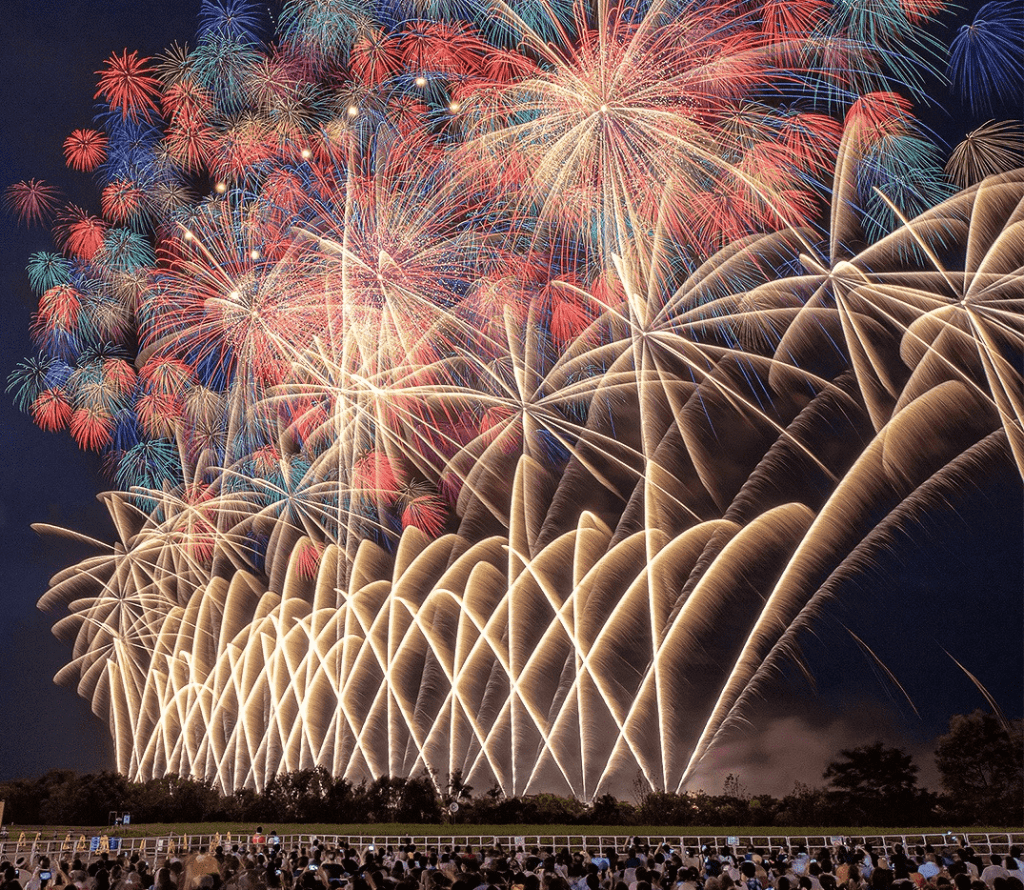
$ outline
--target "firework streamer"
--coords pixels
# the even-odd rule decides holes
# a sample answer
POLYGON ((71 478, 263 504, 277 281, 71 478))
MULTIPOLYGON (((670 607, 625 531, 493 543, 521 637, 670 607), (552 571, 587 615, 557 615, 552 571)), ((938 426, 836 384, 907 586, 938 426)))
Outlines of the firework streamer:
MULTIPOLYGON (((47 527, 96 548, 96 555, 56 575, 40 605, 63 612, 54 629, 73 649, 57 680, 74 685, 111 726, 118 769, 137 780, 172 773, 209 776, 222 790, 263 786, 279 772, 321 765, 354 781, 426 771, 520 794, 552 789, 585 798, 629 790, 638 772, 652 788, 678 790, 787 662, 842 589, 929 510, 956 503, 958 485, 1023 463, 1024 176, 1013 125, 983 124, 944 162, 913 112, 939 51, 926 31, 940 3, 682 3, 288 0, 275 24, 250 0, 203 0, 195 46, 175 45, 153 60, 115 51, 100 70, 94 127, 73 130, 63 146, 70 169, 98 179, 97 207, 60 206, 55 187, 32 179, 8 187, 4 204, 28 224, 53 220, 56 248, 30 257, 35 354, 9 374, 8 393, 38 423, 100 454, 112 488, 102 496, 115 528, 113 545, 47 527)), ((1014 16, 991 3, 953 41, 952 72, 977 108, 1016 85, 1003 38, 1014 16)))

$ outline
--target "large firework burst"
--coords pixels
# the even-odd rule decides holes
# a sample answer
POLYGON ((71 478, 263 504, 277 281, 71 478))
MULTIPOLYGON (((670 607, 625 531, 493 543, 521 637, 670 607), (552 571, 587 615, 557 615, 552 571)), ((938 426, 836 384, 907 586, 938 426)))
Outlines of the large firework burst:
MULTIPOLYGON (((553 788, 586 798, 630 785, 638 770, 652 787, 678 789, 816 619, 840 586, 961 482, 1010 463, 1023 472, 1024 180, 1007 124, 996 148, 954 156, 958 195, 912 112, 933 4, 681 3, 408 4, 387 14, 358 2, 286 2, 279 42, 263 47, 255 4, 206 2, 196 49, 174 47, 156 62, 125 50, 100 71, 98 128, 72 132, 65 145, 69 167, 101 177, 101 216, 71 205, 55 215, 59 252, 34 255, 28 273, 41 301, 31 330, 40 352, 10 376, 19 403, 44 429, 68 429, 82 447, 100 450, 117 489, 104 495, 120 540, 57 576, 41 605, 71 607, 55 629, 74 643, 74 659, 62 672, 111 724, 119 768, 137 778, 172 772, 208 775, 227 791, 317 763, 352 778, 455 771, 513 794, 553 788)), ((34 179, 10 188, 7 203, 30 222, 55 212, 56 190, 34 179)))

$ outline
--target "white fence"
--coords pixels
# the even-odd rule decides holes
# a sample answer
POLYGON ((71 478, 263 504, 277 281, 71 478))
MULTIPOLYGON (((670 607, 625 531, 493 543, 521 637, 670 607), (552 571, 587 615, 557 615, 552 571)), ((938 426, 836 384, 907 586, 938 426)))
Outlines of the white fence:
MULTIPOLYGON (((936 848, 964 845, 983 855, 994 853, 1005 855, 1014 844, 1024 846, 1024 832, 972 832, 957 834, 936 832, 919 834, 853 835, 846 836, 773 834, 769 835, 611 835, 581 834, 509 835, 481 834, 447 835, 323 835, 301 834, 279 836, 281 847, 286 850, 308 847, 317 840, 329 846, 350 846, 361 852, 372 845, 378 848, 413 843, 419 848, 471 847, 476 848, 498 844, 505 848, 532 847, 557 849, 623 850, 635 842, 652 846, 667 844, 673 847, 730 846, 744 850, 766 850, 784 845, 792 848, 803 844, 812 851, 839 843, 870 843, 880 852, 890 853, 897 842, 908 848, 930 844, 936 848)), ((18 855, 71 853, 86 854, 107 850, 120 853, 136 853, 151 860, 166 854, 211 849, 219 845, 248 844, 250 837, 236 834, 175 834, 158 837, 120 837, 116 834, 89 837, 79 833, 35 832, 0 838, 0 857, 10 859, 18 855)))

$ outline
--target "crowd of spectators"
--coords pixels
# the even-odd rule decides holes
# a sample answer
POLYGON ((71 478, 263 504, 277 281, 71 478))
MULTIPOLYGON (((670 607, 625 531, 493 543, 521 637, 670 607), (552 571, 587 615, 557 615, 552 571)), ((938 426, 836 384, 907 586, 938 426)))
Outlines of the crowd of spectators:
POLYGON ((757 849, 652 847, 638 843, 624 850, 586 850, 451 846, 421 849, 410 842, 380 849, 335 847, 317 841, 285 850, 274 832, 266 836, 259 828, 248 842, 183 853, 167 852, 151 863, 136 853, 21 857, 0 863, 0 890, 391 890, 1024 890, 1022 849, 1014 846, 1007 855, 978 856, 971 847, 875 849, 869 844, 849 848, 841 845, 810 851, 803 846, 762 851, 757 849))

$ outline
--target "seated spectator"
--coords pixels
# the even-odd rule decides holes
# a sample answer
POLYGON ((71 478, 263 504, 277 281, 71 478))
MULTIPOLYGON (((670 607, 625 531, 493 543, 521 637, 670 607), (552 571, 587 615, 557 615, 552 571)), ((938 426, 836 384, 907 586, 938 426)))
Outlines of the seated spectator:
POLYGON ((877 867, 873 869, 870 880, 871 890, 890 890, 894 880, 893 872, 889 868, 881 866, 885 859, 880 859, 877 867))
POLYGON ((763 885, 757 877, 757 868, 752 861, 745 861, 740 864, 740 870, 746 890, 763 890, 763 885))
POLYGON ((1002 863, 1002 856, 993 853, 990 857, 990 864, 981 871, 980 875, 980 879, 988 885, 993 886, 996 878, 1004 878, 1009 877, 1009 873, 1002 863))
POLYGON ((973 879, 979 878, 979 871, 975 863, 968 858, 966 852, 962 849, 954 851, 954 865, 958 862, 963 864, 967 874, 973 879))

